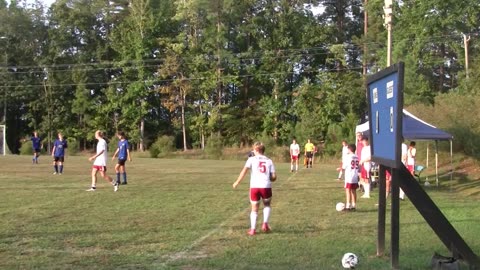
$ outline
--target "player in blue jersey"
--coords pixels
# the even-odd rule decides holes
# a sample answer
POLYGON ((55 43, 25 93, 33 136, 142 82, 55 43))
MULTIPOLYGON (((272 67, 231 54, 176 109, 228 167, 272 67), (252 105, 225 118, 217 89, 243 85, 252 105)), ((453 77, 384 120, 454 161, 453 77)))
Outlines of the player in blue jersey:
POLYGON ((68 147, 67 142, 63 137, 63 133, 58 133, 58 139, 55 140, 54 145, 52 151, 53 162, 54 172, 53 174, 60 174, 60 176, 63 172, 63 166, 66 148, 68 147))
POLYGON ((117 149, 114 154, 112 158, 113 161, 117 155, 118 153, 118 160, 116 165, 115 168, 116 173, 117 181, 116 183, 124 185, 128 184, 127 183, 127 174, 125 169, 125 165, 127 158, 131 163, 131 158, 129 148, 129 144, 124 132, 119 132, 118 131, 117 136, 119 140, 117 149), (123 178, 123 182, 120 182, 120 174, 122 174, 123 178))
POLYGON ((40 138, 38 134, 36 131, 32 134, 35 135, 31 138, 33 150, 33 154, 32 163, 37 164, 38 164, 38 159, 40 155, 41 149, 43 148, 41 136, 40 138))

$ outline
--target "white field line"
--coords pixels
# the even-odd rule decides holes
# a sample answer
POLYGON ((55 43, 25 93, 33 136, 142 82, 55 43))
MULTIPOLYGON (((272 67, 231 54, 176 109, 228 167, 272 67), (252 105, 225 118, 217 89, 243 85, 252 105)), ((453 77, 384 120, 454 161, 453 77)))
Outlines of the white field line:
MULTIPOLYGON (((177 260, 185 258, 189 258, 188 252, 189 252, 211 236, 215 234, 228 224, 239 218, 243 215, 246 210, 250 209, 250 206, 248 208, 239 212, 234 214, 216 227, 204 235, 194 241, 189 245, 184 248, 181 251, 165 256, 169 258, 165 262, 161 263, 161 267, 165 267, 169 264, 177 260)), ((281 182, 281 184, 277 186, 279 188, 285 183, 289 182, 298 172, 296 173, 292 173, 286 180, 281 182)))

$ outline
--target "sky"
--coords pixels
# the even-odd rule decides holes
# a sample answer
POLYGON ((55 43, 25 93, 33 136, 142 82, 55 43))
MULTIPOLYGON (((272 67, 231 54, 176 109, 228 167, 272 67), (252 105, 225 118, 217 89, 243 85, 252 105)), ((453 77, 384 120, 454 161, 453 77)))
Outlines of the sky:
MULTIPOLYGON (((52 3, 56 1, 57 0, 40 0, 40 2, 43 2, 46 6, 50 6, 52 3)), ((27 0, 27 3, 33 3, 36 1, 32 0, 27 0)), ((11 2, 8 0, 7 0, 7 2, 11 2)))

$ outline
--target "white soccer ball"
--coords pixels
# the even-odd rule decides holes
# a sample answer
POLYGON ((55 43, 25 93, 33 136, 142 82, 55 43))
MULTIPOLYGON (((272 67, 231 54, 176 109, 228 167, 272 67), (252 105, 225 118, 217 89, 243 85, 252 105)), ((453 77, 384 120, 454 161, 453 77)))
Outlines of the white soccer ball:
POLYGON ((427 181, 425 181, 424 186, 430 186, 430 183, 427 181))
POLYGON ((345 204, 342 202, 338 202, 336 205, 336 210, 339 211, 343 211, 345 208, 345 204))
POLYGON ((346 269, 353 269, 357 266, 358 262, 358 258, 355 254, 351 253, 345 253, 341 260, 342 264, 342 266, 346 269))

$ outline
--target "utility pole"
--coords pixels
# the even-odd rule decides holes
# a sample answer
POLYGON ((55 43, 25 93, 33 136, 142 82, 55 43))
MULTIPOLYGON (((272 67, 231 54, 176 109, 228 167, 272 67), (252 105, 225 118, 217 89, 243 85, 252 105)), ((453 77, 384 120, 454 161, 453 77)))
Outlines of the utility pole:
POLYGON ((392 43, 392 29, 393 9, 393 0, 385 0, 384 13, 384 23, 387 29, 387 67, 391 65, 392 43))
POLYGON ((469 76, 469 61, 468 48, 468 44, 470 40, 470 35, 466 36, 468 35, 463 34, 464 41, 465 59, 465 65, 466 77, 468 80, 469 76))
MULTIPOLYGON (((368 17, 367 8, 368 0, 364 0, 364 36, 365 40, 367 39, 368 27, 368 17)), ((366 76, 367 72, 367 53, 368 55, 367 45, 365 41, 363 47, 364 52, 363 63, 363 75, 366 76)))

